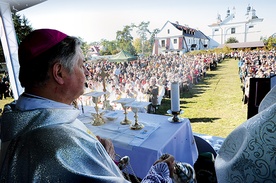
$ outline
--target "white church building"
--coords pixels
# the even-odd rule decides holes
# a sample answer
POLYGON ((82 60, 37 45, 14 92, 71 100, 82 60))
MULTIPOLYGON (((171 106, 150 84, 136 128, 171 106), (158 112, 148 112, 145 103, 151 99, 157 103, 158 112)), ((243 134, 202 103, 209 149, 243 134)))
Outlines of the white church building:
POLYGON ((217 22, 214 23, 210 25, 208 25, 212 30, 212 35, 209 37, 214 40, 219 44, 225 44, 227 40, 231 37, 236 39, 239 43, 250 42, 260 41, 261 36, 261 32, 259 28, 262 25, 260 24, 263 20, 263 18, 259 18, 256 14, 256 10, 251 6, 249 4, 245 11, 243 17, 236 17, 236 11, 234 7, 231 12, 229 8, 228 9, 225 17, 223 20, 220 14, 218 14, 217 18, 217 22))

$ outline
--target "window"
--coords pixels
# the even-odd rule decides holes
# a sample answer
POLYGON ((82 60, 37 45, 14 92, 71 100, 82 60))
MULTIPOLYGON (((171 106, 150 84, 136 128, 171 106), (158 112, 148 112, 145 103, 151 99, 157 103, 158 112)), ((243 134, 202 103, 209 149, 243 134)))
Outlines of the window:
POLYGON ((177 39, 172 40, 174 41, 174 44, 177 44, 177 39))
POLYGON ((170 29, 166 30, 168 31, 168 34, 170 34, 170 29))
POLYGON ((165 47, 165 40, 161 40, 161 47, 165 47))
POLYGON ((231 28, 231 34, 235 34, 235 28, 231 28))

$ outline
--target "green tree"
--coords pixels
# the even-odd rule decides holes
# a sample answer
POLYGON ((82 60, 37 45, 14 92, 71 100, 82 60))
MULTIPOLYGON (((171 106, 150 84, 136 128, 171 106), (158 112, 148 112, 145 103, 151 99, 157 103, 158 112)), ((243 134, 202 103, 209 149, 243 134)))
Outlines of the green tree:
POLYGON ((14 27, 16 34, 18 42, 19 45, 21 42, 33 29, 29 24, 29 22, 27 18, 23 15, 22 19, 21 16, 22 15, 17 14, 13 14, 12 17, 13 19, 14 27))
MULTIPOLYGON (((140 44, 136 43, 138 42, 133 43, 137 53, 141 53, 145 55, 150 55, 152 52, 153 46, 155 41, 155 37, 156 35, 159 31, 159 29, 155 29, 151 32, 148 27, 149 27, 150 22, 145 22, 143 21, 137 26, 133 24, 131 26, 138 29, 136 32, 139 36, 139 38, 140 44), (148 33, 150 37, 151 38, 147 39, 148 35, 148 33)), ((137 41, 139 40, 134 40, 137 41)))
POLYGON ((155 41, 155 38, 157 34, 160 30, 157 28, 155 29, 151 32, 150 33, 150 37, 148 45, 148 50, 150 50, 149 55, 151 55, 155 41))
POLYGON ((140 38, 136 38, 133 42, 133 45, 137 53, 141 53, 142 52, 141 47, 142 49, 141 42, 140 38))
POLYGON ((81 38, 79 36, 80 41, 81 39, 82 45, 81 43, 81 48, 83 52, 85 59, 86 61, 88 58, 88 54, 90 47, 90 45, 81 38))
POLYGON ((227 39, 226 43, 238 43, 239 42, 235 37, 231 37, 227 39))
POLYGON ((113 55, 119 52, 119 49, 117 47, 117 42, 115 40, 111 41, 110 41, 103 39, 101 41, 101 45, 104 47, 100 50, 100 54, 103 55, 113 55))
POLYGON ((131 54, 135 55, 136 53, 134 46, 132 44, 133 38, 131 34, 132 28, 133 27, 128 25, 124 27, 122 31, 117 31, 116 33, 116 37, 117 45, 119 49, 124 50, 130 53, 131 54))
POLYGON ((269 50, 273 50, 271 49, 275 48, 276 42, 276 37, 272 36, 271 36, 266 40, 264 40, 264 44, 265 44, 267 49, 269 50))
MULTIPOLYGON (((12 14, 13 24, 14 22, 14 28, 16 33, 16 37, 18 42, 19 45, 20 43, 33 29, 29 23, 29 22, 25 16, 24 15, 22 19, 19 14, 14 13, 16 14, 12 14)), ((3 51, 2 44, 0 44, 0 62, 5 62, 5 59, 3 51)))
POLYGON ((150 40, 148 40, 144 42, 144 51, 145 55, 149 56, 150 55, 152 54, 153 45, 151 44, 150 40))
POLYGON ((151 34, 150 37, 149 41, 151 46, 153 46, 155 41, 156 34, 160 31, 157 27, 156 29, 155 29, 151 32, 149 33, 151 34))
POLYGON ((231 48, 227 47, 229 46, 225 46, 223 47, 221 52, 222 52, 227 54, 231 52, 231 48))
POLYGON ((138 26, 136 26, 138 30, 136 31, 140 38, 141 44, 141 48, 142 54, 144 54, 145 46, 144 48, 145 44, 145 41, 147 41, 147 34, 151 32, 149 31, 148 27, 150 22, 149 21, 147 22, 143 22, 145 21, 141 22, 138 26))

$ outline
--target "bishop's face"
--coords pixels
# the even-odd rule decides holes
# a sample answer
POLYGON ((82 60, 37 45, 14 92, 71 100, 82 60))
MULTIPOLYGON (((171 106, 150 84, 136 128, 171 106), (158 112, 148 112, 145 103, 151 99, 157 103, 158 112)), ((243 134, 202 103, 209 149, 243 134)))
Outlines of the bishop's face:
POLYGON ((76 63, 75 63, 73 67, 73 71, 67 75, 66 80, 66 85, 67 91, 66 89, 66 94, 69 100, 74 100, 84 93, 85 86, 86 80, 86 76, 89 74, 87 70, 83 64, 84 58, 82 51, 80 48, 77 48, 77 56, 75 60, 76 63))

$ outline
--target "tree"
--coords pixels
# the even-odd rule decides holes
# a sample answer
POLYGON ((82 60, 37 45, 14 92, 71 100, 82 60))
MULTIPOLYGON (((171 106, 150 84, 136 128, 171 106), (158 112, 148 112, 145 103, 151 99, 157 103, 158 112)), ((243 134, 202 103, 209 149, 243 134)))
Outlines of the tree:
POLYGON ((122 31, 117 31, 116 33, 116 37, 117 45, 119 49, 124 50, 130 53, 131 54, 135 55, 136 53, 136 52, 132 44, 133 38, 130 32, 132 31, 132 27, 127 25, 127 27, 126 25, 122 31))
POLYGON ((117 42, 115 40, 111 41, 110 41, 103 39, 101 40, 101 44, 103 47, 104 48, 100 50, 100 54, 103 55, 113 55, 119 52, 117 48, 117 42))
POLYGON ((235 37, 231 37, 227 39, 226 44, 229 43, 238 43, 239 42, 235 37))
POLYGON ((153 47, 153 46, 150 41, 151 40, 146 40, 144 43, 144 51, 145 55, 149 56, 150 55, 151 55, 153 47))
POLYGON ((142 52, 141 47, 142 49, 141 42, 140 38, 136 38, 133 42, 133 45, 137 53, 141 53, 142 52))
POLYGON ((150 34, 151 34, 150 39, 149 41, 151 46, 153 46, 155 41, 155 37, 156 35, 160 30, 157 28, 153 30, 150 34))
POLYGON ((145 21, 141 22, 138 26, 135 26, 139 29, 136 31, 140 38, 141 44, 141 49, 143 55, 144 53, 144 49, 145 41, 147 41, 147 34, 151 32, 149 31, 148 27, 150 22, 149 21, 147 22, 143 22, 145 21))
POLYGON ((267 49, 270 50, 271 50, 276 47, 276 34, 274 34, 267 39, 263 38, 265 39, 262 40, 266 46, 267 49))
POLYGON ((159 29, 155 29, 151 32, 148 28, 148 27, 150 23, 149 21, 147 22, 142 21, 138 26, 137 26, 133 24, 131 25, 133 28, 137 28, 138 30, 136 31, 139 36, 139 38, 140 44, 137 43, 138 40, 134 40, 137 41, 133 43, 137 53, 141 53, 145 55, 150 55, 152 51, 155 40, 155 37, 156 35, 159 31, 159 29), (148 39, 147 40, 147 36, 149 33, 150 38, 148 39))
MULTIPOLYGON (((19 45, 20 43, 33 29, 29 23, 29 22, 25 16, 24 15, 22 19, 21 16, 15 13, 13 14, 12 15, 13 22, 14 24, 14 28, 16 33, 16 37, 18 42, 19 45)), ((3 51, 2 44, 0 44, 0 62, 5 62, 5 59, 3 51)))
POLYGON ((81 39, 82 45, 81 43, 81 48, 83 52, 85 59, 85 60, 89 59, 86 57, 88 57, 88 53, 90 48, 89 44, 83 40, 83 39, 79 37, 80 41, 81 39))
POLYGON ((29 24, 29 22, 25 16, 23 14, 23 18, 21 18, 21 15, 17 15, 16 13, 12 15, 14 26, 14 27, 16 34, 18 42, 19 45, 21 42, 33 29, 29 24))
POLYGON ((231 52, 231 48, 227 47, 229 46, 224 46, 222 49, 223 54, 224 53, 228 53, 227 54, 231 52))
POLYGON ((267 41, 266 44, 267 49, 272 50, 274 47, 275 49, 276 43, 276 38, 271 36, 270 36, 267 41))
POLYGON ((152 51, 155 41, 156 34, 160 31, 157 27, 156 29, 155 29, 151 32, 150 33, 150 38, 148 42, 148 50, 150 50, 149 55, 153 52, 152 51))

